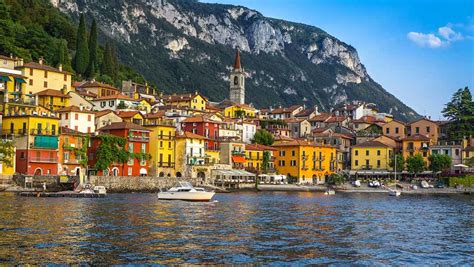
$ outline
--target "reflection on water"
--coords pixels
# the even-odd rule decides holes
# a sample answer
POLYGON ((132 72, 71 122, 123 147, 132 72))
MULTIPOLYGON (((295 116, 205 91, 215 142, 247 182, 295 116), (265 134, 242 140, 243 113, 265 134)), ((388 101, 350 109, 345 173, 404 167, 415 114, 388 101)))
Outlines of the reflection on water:
POLYGON ((21 198, 13 194, 0 194, 0 264, 25 263, 80 263, 97 264, 152 263, 163 264, 186 263, 250 263, 301 264, 323 263, 364 264, 468 264, 474 262, 474 198, 467 196, 436 197, 432 196, 405 196, 395 198, 384 195, 366 195, 360 194, 327 196, 313 193, 258 193, 218 194, 216 203, 164 202, 158 200, 155 194, 113 194, 103 199, 31 198, 21 198))

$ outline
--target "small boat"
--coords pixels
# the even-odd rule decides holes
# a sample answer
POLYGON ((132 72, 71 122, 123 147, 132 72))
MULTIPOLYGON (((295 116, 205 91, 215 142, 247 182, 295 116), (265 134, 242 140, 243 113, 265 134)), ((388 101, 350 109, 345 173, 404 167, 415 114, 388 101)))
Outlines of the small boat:
POLYGON ((327 190, 326 190, 324 194, 327 195, 335 195, 336 191, 335 193, 335 190, 329 189, 327 190))
POLYGON ((104 186, 95 186, 93 189, 94 193, 106 195, 107 193, 107 192, 104 186))
POLYGON ((388 189, 389 191, 389 195, 392 196, 399 196, 401 195, 401 191, 388 188, 390 189, 388 189))
POLYGON ((202 188, 193 187, 189 182, 178 182, 178 185, 169 189, 165 191, 160 191, 158 194, 158 199, 163 200, 174 200, 195 201, 199 201, 203 202, 210 201, 215 194, 213 191, 209 192, 202 188))

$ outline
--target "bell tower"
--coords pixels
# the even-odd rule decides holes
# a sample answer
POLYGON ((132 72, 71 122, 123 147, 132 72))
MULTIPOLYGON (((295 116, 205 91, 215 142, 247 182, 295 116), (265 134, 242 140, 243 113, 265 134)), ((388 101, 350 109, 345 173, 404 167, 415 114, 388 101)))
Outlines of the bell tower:
POLYGON ((236 103, 240 104, 244 104, 245 102, 245 74, 244 70, 241 66, 240 57, 240 52, 237 48, 233 70, 230 75, 230 101, 236 103))

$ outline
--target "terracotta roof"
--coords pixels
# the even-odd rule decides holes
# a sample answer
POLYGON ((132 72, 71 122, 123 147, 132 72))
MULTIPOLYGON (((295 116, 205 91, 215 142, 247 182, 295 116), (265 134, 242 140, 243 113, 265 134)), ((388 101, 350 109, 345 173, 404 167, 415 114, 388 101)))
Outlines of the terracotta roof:
POLYGON ((129 122, 115 122, 101 128, 100 131, 113 130, 123 129, 136 130, 151 132, 148 129, 142 126, 129 122))
POLYGON ((100 111, 99 111, 94 114, 96 114, 96 118, 99 118, 105 115, 110 113, 114 113, 115 114, 112 110, 108 109, 100 111))
POLYGON ((354 145, 353 147, 389 147, 389 146, 383 143, 378 141, 370 140, 371 141, 366 141, 366 142, 354 145))
POLYGON ((402 141, 430 141, 431 139, 423 135, 417 134, 415 135, 409 136, 402 139, 402 141))
POLYGON ((58 97, 67 98, 71 98, 71 96, 63 94, 60 90, 48 89, 41 91, 35 94, 35 95, 40 96, 49 96, 58 97))
POLYGON ((196 96, 199 95, 205 99, 207 102, 207 98, 202 95, 198 93, 190 93, 186 94, 182 94, 176 95, 178 94, 170 95, 165 95, 161 98, 165 101, 170 101, 172 102, 184 100, 188 101, 192 99, 196 96))
POLYGON ((334 137, 338 138, 353 139, 353 137, 342 133, 319 132, 317 132, 312 134, 314 135, 312 136, 317 137, 334 137))
POLYGON ((295 110, 301 107, 301 105, 294 105, 292 106, 291 106, 287 108, 277 108, 271 111, 270 110, 270 114, 274 114, 291 113, 295 111, 295 110))
POLYGON ((196 116, 187 118, 182 122, 185 123, 194 123, 201 122, 216 123, 220 123, 220 122, 212 120, 206 117, 207 116, 196 116))
POLYGON ((147 113, 144 117, 148 119, 161 118, 164 116, 165 116, 166 111, 164 110, 158 110, 157 112, 151 113, 147 113))
POLYGON ((398 120, 393 119, 392 121, 385 123, 385 125, 387 125, 391 123, 398 123, 404 125, 402 126, 406 126, 406 123, 398 120))
POLYGON ((97 87, 111 89, 118 91, 120 90, 109 84, 99 82, 95 81, 87 81, 85 82, 84 82, 80 85, 77 87, 82 88, 95 88, 97 87))
POLYGON ((131 118, 136 115, 139 114, 143 117, 143 115, 138 111, 123 111, 119 110, 121 111, 115 111, 115 114, 122 118, 131 118))
POLYGON ((302 111, 295 115, 295 117, 307 117, 313 113, 314 112, 315 112, 314 108, 309 108, 302 110, 302 111))
POLYGON ((342 116, 332 116, 325 121, 326 122, 330 123, 337 122, 341 122, 347 119, 346 117, 342 116))
POLYGON ((274 151, 278 150, 272 147, 259 144, 246 144, 245 147, 246 150, 261 151, 267 151, 272 150, 270 151, 274 151))
POLYGON ((293 138, 285 136, 279 135, 275 135, 274 138, 275 141, 290 141, 294 140, 293 138))
POLYGON ((297 139, 292 140, 287 142, 284 142, 276 144, 271 145, 273 146, 277 146, 275 147, 284 146, 315 146, 317 145, 313 142, 311 142, 303 140, 297 139))
POLYGON ((29 62, 21 66, 15 67, 20 69, 23 68, 40 69, 42 70, 54 72, 67 74, 71 74, 72 73, 63 70, 61 71, 58 69, 48 65, 42 64, 35 62, 29 62))
POLYGON ((94 101, 107 100, 118 99, 123 100, 136 101, 136 100, 129 97, 120 93, 121 94, 116 94, 112 95, 99 97, 94 100, 94 101))
POLYGON ((410 125, 419 121, 424 120, 437 124, 438 123, 434 121, 425 117, 422 117, 422 118, 415 120, 409 123, 410 125))
POLYGON ((0 55, 0 59, 9 60, 14 60, 14 59, 8 56, 0 55))
POLYGON ((95 114, 95 112, 88 110, 84 108, 81 111, 81 108, 77 106, 73 105, 71 106, 65 107, 57 110, 56 112, 60 113, 69 112, 86 113, 90 113, 95 114))
POLYGON ((332 131, 332 129, 330 128, 316 128, 311 131, 314 133, 323 133, 327 131, 333 132, 332 131))
POLYGON ((300 123, 306 120, 307 119, 301 118, 286 118, 288 119, 284 119, 282 120, 286 123, 300 123))
POLYGON ((176 136, 176 138, 184 138, 201 139, 206 139, 206 137, 200 135, 194 134, 195 133, 184 131, 186 132, 180 133, 179 132, 176 136))
POLYGON ((63 134, 80 135, 85 135, 85 133, 80 132, 70 128, 62 126, 61 128, 60 126, 60 133, 63 134))
POLYGON ((331 117, 331 114, 329 113, 320 113, 320 114, 315 116, 308 121, 313 122, 323 122, 327 120, 327 119, 331 117))
POLYGON ((234 66, 234 70, 239 69, 241 69, 240 52, 239 49, 237 49, 235 59, 234 66))
POLYGON ((87 96, 95 98, 99 97, 98 96, 98 95, 94 93, 87 90, 76 90, 76 93, 82 96, 87 96))

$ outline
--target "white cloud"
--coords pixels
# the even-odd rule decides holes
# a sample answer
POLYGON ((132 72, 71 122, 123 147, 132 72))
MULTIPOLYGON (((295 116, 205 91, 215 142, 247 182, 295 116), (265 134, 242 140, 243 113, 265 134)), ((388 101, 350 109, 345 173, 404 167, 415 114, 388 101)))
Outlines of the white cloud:
POLYGON ((460 32, 453 29, 456 27, 461 28, 465 26, 462 24, 455 24, 449 23, 445 26, 439 27, 437 32, 435 33, 408 32, 407 38, 412 41, 416 44, 422 47, 437 48, 449 46, 451 43, 465 39, 471 39, 469 35, 465 36, 460 32))
POLYGON ((446 44, 446 42, 444 42, 438 37, 433 34, 427 34, 415 32, 409 32, 407 35, 408 39, 409 39, 418 45, 424 47, 437 48, 442 46, 446 44))
POLYGON ((462 34, 453 30, 451 25, 447 25, 438 29, 438 34, 448 41, 450 42, 455 41, 462 40, 463 38, 462 34))

